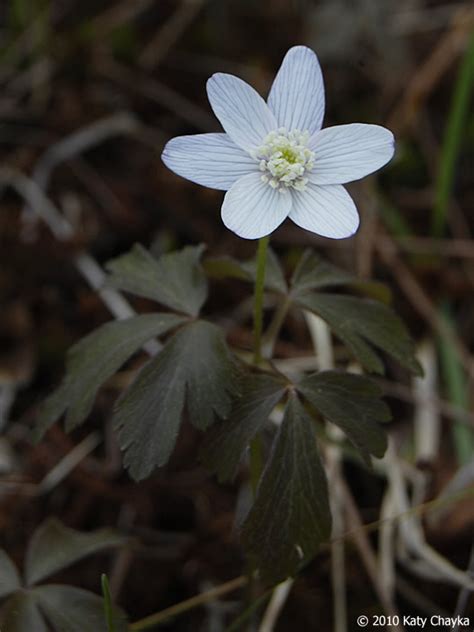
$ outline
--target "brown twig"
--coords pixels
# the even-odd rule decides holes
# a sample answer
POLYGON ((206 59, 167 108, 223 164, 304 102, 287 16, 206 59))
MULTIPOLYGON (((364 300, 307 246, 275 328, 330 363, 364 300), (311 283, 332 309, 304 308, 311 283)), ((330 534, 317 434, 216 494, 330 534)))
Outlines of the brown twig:
POLYGON ((423 104, 466 45, 474 24, 474 12, 471 7, 463 6, 453 17, 450 27, 443 37, 439 40, 438 44, 408 83, 400 101, 393 110, 388 120, 388 128, 399 134, 414 123, 423 104))
POLYGON ((463 343, 440 314, 434 304, 407 265, 399 258, 397 245, 387 232, 383 230, 376 244, 376 249, 380 258, 396 278, 401 289, 410 300, 414 308, 425 320, 436 333, 446 338, 456 348, 462 363, 469 375, 474 374, 474 365, 470 355, 463 343))
POLYGON ((152 39, 145 48, 139 58, 140 65, 147 69, 151 69, 157 66, 161 60, 199 13, 203 7, 206 0, 182 0, 182 2, 172 15, 170 19, 158 30, 152 39))

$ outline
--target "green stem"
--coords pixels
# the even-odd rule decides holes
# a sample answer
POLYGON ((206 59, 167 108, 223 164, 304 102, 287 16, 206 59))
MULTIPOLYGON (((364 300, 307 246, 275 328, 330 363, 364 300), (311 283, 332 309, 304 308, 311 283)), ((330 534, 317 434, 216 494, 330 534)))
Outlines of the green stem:
MULTIPOLYGON (((256 262, 256 275, 254 297, 254 364, 259 365, 262 361, 262 342, 263 320, 263 300, 266 265, 269 237, 267 236, 259 239, 258 244, 256 262)), ((250 444, 250 474, 252 491, 255 499, 258 482, 261 475, 263 462, 262 459, 262 445, 260 436, 257 434, 250 444)))
MULTIPOLYGON (((256 262, 256 275, 254 295, 254 364, 258 366, 262 361, 263 302, 266 266, 269 237, 260 238, 258 244, 256 262)), ((256 498, 258 484, 263 470, 263 451, 262 440, 258 432, 250 444, 250 480, 253 498, 256 498)), ((249 608, 253 600, 255 592, 255 583, 253 572, 250 570, 248 577, 247 605, 249 608)))
POLYGON ((256 276, 254 298, 254 362, 257 366, 262 360, 262 341, 263 319, 263 300, 266 264, 269 237, 267 236, 260 239, 258 243, 256 266, 256 276))
POLYGON ((104 601, 104 608, 107 627, 107 632, 115 632, 116 628, 115 627, 113 610, 112 601, 111 597, 109 584, 107 576, 108 575, 102 574, 101 578, 101 582, 102 590, 104 601))

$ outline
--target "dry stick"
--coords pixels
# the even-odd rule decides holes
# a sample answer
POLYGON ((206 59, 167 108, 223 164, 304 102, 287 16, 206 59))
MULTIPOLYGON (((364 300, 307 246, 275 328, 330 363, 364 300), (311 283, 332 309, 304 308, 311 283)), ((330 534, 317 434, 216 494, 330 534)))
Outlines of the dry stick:
MULTIPOLYGON (((453 618, 462 617, 464 614, 469 601, 469 598, 472 593, 472 591, 467 588, 462 588, 459 593, 454 614, 453 613, 453 618)), ((474 543, 472 543, 470 557, 467 569, 467 573, 474 578, 474 543)), ((452 632, 458 632, 460 627, 457 623, 452 632)))
POLYGON ((45 191, 47 190, 52 171, 61 163, 66 161, 103 142, 112 137, 137 133, 140 128, 140 123, 130 112, 124 111, 99 120, 87 126, 82 128, 52 145, 42 156, 36 164, 31 178, 45 191))
POLYGON ((39 24, 45 19, 48 9, 45 9, 38 15, 34 19, 25 30, 22 31, 17 38, 7 49, 3 51, 2 58, 2 62, 0 72, 0 84, 5 81, 9 80, 11 76, 16 76, 17 73, 18 63, 22 61, 25 56, 29 54, 34 46, 35 39, 34 34, 39 24))
POLYGON ((124 0, 114 5, 98 16, 90 21, 89 26, 95 34, 99 34, 103 36, 124 24, 129 23, 141 13, 145 12, 150 7, 154 4, 155 0, 134 0, 134 3, 129 0, 124 0))
POLYGON ((83 185, 97 204, 103 209, 104 213, 108 215, 115 211, 122 216, 127 216, 127 211, 126 206, 119 197, 107 183, 105 179, 91 166, 81 157, 77 157, 69 163, 69 167, 73 173, 83 185))
POLYGON ((418 9, 407 9, 394 12, 391 17, 391 30, 399 36, 408 36, 413 34, 444 28, 448 19, 452 20, 453 14, 459 10, 465 3, 456 3, 454 4, 448 4, 437 7, 433 7, 418 9))
MULTIPOLYGON (((399 513, 393 514, 382 520, 377 520, 364 525, 361 530, 367 534, 382 528, 385 523, 393 523, 402 526, 405 521, 410 521, 415 517, 419 517, 426 514, 431 511, 446 507, 453 503, 468 499, 474 497, 474 486, 452 495, 448 498, 437 498, 415 506, 408 507, 399 513)), ((470 580, 465 573, 454 567, 457 585, 467 585, 469 588, 474 589, 474 580, 470 580)), ((346 539, 352 537, 358 533, 361 529, 356 528, 344 533, 341 538, 346 539)), ((438 562, 440 557, 444 566, 447 564, 453 568, 446 560, 437 554, 438 562)), ((335 540, 333 539, 326 545, 322 545, 321 550, 328 548, 335 540)))
MULTIPOLYGON (((31 180, 21 175, 19 182, 23 191, 29 194, 26 198, 27 206, 33 206, 29 201, 29 195, 34 200, 35 210, 46 222, 56 237, 61 240, 70 239, 74 233, 74 228, 54 206, 44 192, 48 186, 52 171, 61 163, 70 159, 82 153, 86 150, 112 137, 137 133, 141 125, 136 118, 128 112, 120 112, 95 122, 73 133, 52 146, 43 155, 37 163, 31 180)), ((82 252, 75 257, 75 264, 77 268, 93 289, 97 291, 105 304, 114 316, 118 319, 128 318, 135 315, 135 311, 119 292, 111 288, 104 287, 106 276, 101 268, 89 254, 82 252)), ((152 356, 161 348, 157 341, 149 341, 144 347, 152 356)))
MULTIPOLYGON (((20 172, 3 166, 0 170, 0 191, 5 186, 11 186, 39 216, 46 224, 56 238, 60 241, 65 241, 71 239, 75 233, 72 226, 61 214, 37 183, 20 172)), ((76 266, 91 287, 96 290, 104 303, 115 318, 120 319, 128 318, 136 314, 126 299, 114 289, 103 286, 106 276, 99 264, 87 253, 83 252, 76 255, 74 262, 76 266)), ((158 341, 152 340, 142 347, 151 355, 153 355, 162 347, 158 341)))
POLYGON ((455 347, 464 366, 470 376, 474 375, 474 365, 471 356, 461 341, 438 312, 435 306, 406 264, 400 260, 395 243, 384 230, 377 242, 376 247, 378 254, 396 278, 400 287, 408 297, 417 311, 439 335, 444 337, 455 347))
POLYGON ((259 627, 258 632, 273 632, 279 616, 284 606, 293 586, 295 580, 293 578, 289 578, 277 586, 274 590, 271 598, 263 617, 259 627))
POLYGON ((395 524, 387 520, 393 513, 393 497, 390 489, 386 489, 383 497, 379 514, 382 521, 378 536, 378 549, 379 553, 378 566, 378 573, 380 580, 381 588, 390 600, 393 601, 395 594, 396 579, 395 558, 395 524))
POLYGON ((387 126, 398 134, 414 123, 420 107, 432 92, 442 77, 452 64, 466 45, 474 23, 474 11, 470 8, 463 7, 454 16, 449 30, 439 41, 438 45, 419 69, 408 84, 400 103, 396 107, 388 118, 387 126))
MULTIPOLYGON (((439 447, 441 439, 441 426, 440 411, 433 397, 438 389, 438 370, 436 350, 434 343, 431 339, 423 342, 418 348, 417 356, 424 372, 424 376, 413 378, 413 388, 416 404, 414 414, 414 430, 415 462, 431 464, 439 457, 439 447)), ((426 471, 422 477, 427 485, 426 471)))
MULTIPOLYGON (((444 416, 452 420, 458 420, 463 423, 474 426, 474 413, 461 409, 447 401, 441 399, 433 394, 432 402, 444 416)), ((385 395, 410 403, 417 403, 416 395, 412 393, 412 389, 405 385, 400 383, 393 383, 382 378, 373 378, 382 388, 385 395)))
POLYGON ((102 62, 99 71, 102 76, 123 86, 127 90, 132 90, 157 103, 193 126, 206 131, 217 131, 217 121, 206 111, 168 86, 156 79, 141 75, 137 71, 129 69, 111 60, 102 62))
MULTIPOLYGON (((328 444, 325 450, 327 474, 329 485, 333 492, 331 496, 332 530, 333 539, 344 532, 344 517, 342 489, 340 483, 342 479, 342 462, 341 449, 339 443, 344 433, 337 427, 329 423, 327 425, 328 436, 334 440, 334 445, 328 444)), ((332 580, 334 628, 335 632, 346 632, 348 625, 346 587, 345 552, 344 540, 336 540, 331 546, 331 576, 332 580)), ((330 329, 324 320, 309 312, 305 312, 305 318, 312 340, 315 353, 317 357, 320 370, 331 370, 335 367, 333 348, 330 329)))
MULTIPOLYGON (((135 551, 132 547, 122 547, 115 551, 114 555, 108 575, 109 576, 110 590, 113 600, 118 601, 120 591, 124 583, 131 565, 133 563, 135 551)), ((137 511, 132 505, 126 504, 122 504, 120 510, 116 526, 120 533, 130 533, 136 519, 137 511)))
POLYGON ((176 42, 185 30, 197 16, 205 4, 205 0, 182 0, 181 4, 172 15, 170 19, 161 27, 139 57, 139 62, 144 68, 149 69, 156 67, 169 50, 176 42))
POLYGON ((70 474, 81 461, 94 451, 96 447, 100 444, 101 439, 98 433, 93 432, 72 449, 57 465, 52 468, 36 487, 36 492, 40 495, 48 493, 70 474))
POLYGON ((355 526, 355 530, 351 538, 359 551, 360 556, 364 564, 367 573, 372 583, 374 589, 387 615, 392 617, 398 614, 397 610, 389 591, 383 581, 380 575, 375 554, 367 534, 364 530, 360 514, 352 494, 343 477, 341 476, 339 482, 343 493, 344 505, 347 517, 347 523, 355 526))
MULTIPOLYGON (((450 612, 441 607, 439 603, 435 603, 432 599, 429 598, 418 589, 419 584, 414 585, 399 574, 396 579, 396 590, 405 600, 407 602, 414 605, 416 609, 430 616, 434 615, 446 617, 452 616, 450 612)), ((419 589, 423 589, 421 585, 419 589)))
MULTIPOLYGON (((43 191, 47 191, 52 171, 60 164, 75 157, 94 146, 99 144, 112 137, 123 135, 136 134, 140 127, 138 120, 128 112, 119 112, 84 127, 55 143, 43 154, 36 164, 33 173, 32 178, 43 191)), ((25 223, 29 220, 31 225, 35 226, 36 215, 30 212, 27 204, 23 210, 23 219, 25 223)), ((98 280, 102 282, 103 278, 98 280)))
MULTIPOLYGON (((245 586, 248 581, 248 576, 240 576, 212 590, 193 597, 143 619, 130 625, 130 632, 136 632, 150 628, 172 617, 183 613, 206 602, 245 586)), ((344 540, 356 538, 360 532, 367 535, 381 527, 386 523, 396 523, 415 515, 422 515, 434 509, 438 509, 470 497, 474 494, 474 490, 465 490, 448 498, 432 500, 407 510, 395 516, 391 516, 382 521, 378 520, 352 529, 333 539, 329 542, 321 546, 321 551, 328 551, 334 542, 344 540)))
MULTIPOLYGON (((429 545, 426 541, 421 524, 420 516, 415 513, 410 515, 407 519, 400 523, 398 531, 400 548, 398 557, 401 562, 405 562, 414 573, 424 578, 435 579, 442 579, 452 584, 474 590, 474 579, 471 579, 467 573, 459 569, 429 545)), ((394 509, 406 513, 411 508, 404 476, 392 442, 389 441, 389 445, 384 460, 386 464, 389 484, 394 504, 394 509)))
MULTIPOLYGON (((4 90, 4 94, 15 98, 15 107, 18 107, 17 102, 19 100, 31 90, 33 81, 36 88, 48 82, 51 78, 56 66, 50 58, 42 57, 24 70, 15 75, 4 90)), ((13 101, 9 103, 0 105, 0 112, 7 111, 13 106, 13 101)))
POLYGON ((172 617, 187 611, 193 608, 204 604, 219 597, 234 591, 244 586, 248 581, 248 576, 240 576, 215 588, 174 605, 153 615, 147 617, 131 624, 129 628, 131 632, 136 632, 148 629, 154 627, 172 617))
POLYGON ((437 239, 412 236, 396 237, 397 245, 400 250, 404 250, 412 253, 429 254, 435 254, 446 257, 474 259, 474 240, 464 239, 437 239))

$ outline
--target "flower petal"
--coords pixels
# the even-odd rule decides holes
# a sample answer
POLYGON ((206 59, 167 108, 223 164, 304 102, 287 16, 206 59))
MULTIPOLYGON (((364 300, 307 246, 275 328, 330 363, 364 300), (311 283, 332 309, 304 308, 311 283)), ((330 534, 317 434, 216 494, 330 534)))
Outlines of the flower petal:
POLYGON ((260 145, 267 134, 277 128, 276 119, 261 96, 249 85, 239 78, 229 74, 221 73, 216 73, 207 81, 207 92, 211 107, 225 130, 234 142, 246 151, 250 151, 260 145))
POLYGON ((291 210, 292 200, 291 192, 281 193, 261 181, 261 174, 257 173, 247 175, 238 180, 225 195, 221 213, 224 225, 241 237, 248 239, 257 239, 272 233, 285 219, 291 210))
POLYGON ((286 55, 272 85, 268 99, 268 104, 271 110, 275 115, 279 126, 283 126, 289 130, 298 129, 302 131, 308 131, 312 134, 320 130, 324 116, 325 102, 323 77, 317 56, 312 50, 304 46, 297 46, 290 49, 286 55))
POLYGON ((332 184, 342 184, 359 179, 375 171, 384 165, 392 158, 394 151, 394 136, 388 129, 377 125, 355 123, 325 128, 315 134, 309 141, 309 148, 315 152, 314 169, 309 177, 311 182, 321 185, 332 184))
POLYGON ((289 217, 294 222, 300 227, 325 237, 337 239, 349 237, 355 233, 359 225, 359 216, 354 202, 343 186, 339 185, 325 186, 316 186, 308 183, 305 191, 293 191, 293 205, 289 217))
POLYGON ((166 145, 162 154, 162 159, 166 166, 179 175, 195 183, 208 187, 221 190, 228 190, 234 182, 244 175, 258 170, 258 163, 232 141, 227 134, 219 133, 207 133, 173 138, 166 145))

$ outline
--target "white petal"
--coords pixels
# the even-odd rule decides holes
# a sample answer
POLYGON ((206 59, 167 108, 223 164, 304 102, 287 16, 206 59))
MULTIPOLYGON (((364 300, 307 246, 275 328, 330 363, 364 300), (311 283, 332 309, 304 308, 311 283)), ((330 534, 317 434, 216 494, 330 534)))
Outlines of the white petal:
POLYGON ((285 220, 291 210, 292 198, 290 192, 280 193, 261 180, 261 173, 247 175, 237 181, 225 195, 221 213, 224 224, 231 230, 241 237, 248 239, 258 239, 271 233, 285 220))
POLYGON ((394 138, 392 133, 386 128, 376 125, 354 123, 352 124, 330 127, 326 128, 315 134, 309 141, 309 147, 315 152, 314 167, 310 176, 310 181, 316 184, 324 185, 329 184, 341 184, 359 179, 375 171, 384 165, 392 158, 394 151, 394 138))
POLYGON ((285 127, 289 130, 296 129, 303 131, 308 131, 312 134, 321 129, 325 107, 324 84, 321 70, 317 56, 311 49, 303 46, 297 46, 290 49, 287 53, 272 85, 268 99, 268 104, 271 110, 275 115, 279 126, 285 127))
POLYGON ((300 227, 325 237, 337 239, 349 237, 355 233, 359 225, 359 216, 354 202, 343 186, 339 185, 325 186, 316 186, 309 183, 304 192, 293 191, 293 205, 289 217, 300 227))
POLYGON ((258 163, 232 141, 226 134, 218 133, 207 133, 173 138, 166 145, 162 154, 162 159, 168 168, 184 178, 201 185, 220 190, 228 190, 234 182, 244 175, 258 170, 258 163))
POLYGON ((212 108, 224 129, 235 143, 247 151, 251 150, 261 145, 265 136, 277 127, 276 119, 261 96, 249 85, 244 81, 232 75, 223 73, 216 73, 207 81, 207 93, 212 108))

